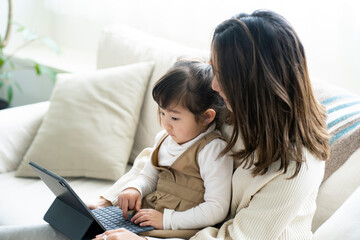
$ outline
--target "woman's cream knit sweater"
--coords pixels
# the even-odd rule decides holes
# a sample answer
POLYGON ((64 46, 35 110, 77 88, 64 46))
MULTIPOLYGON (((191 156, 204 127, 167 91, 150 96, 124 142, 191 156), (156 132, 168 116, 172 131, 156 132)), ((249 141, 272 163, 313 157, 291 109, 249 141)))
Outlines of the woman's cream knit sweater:
POLYGON ((273 164, 267 173, 262 176, 252 177, 251 171, 238 167, 234 173, 232 183, 233 189, 230 220, 226 222, 218 229, 209 227, 201 231, 191 239, 214 239, 269 240, 282 239, 286 240, 305 239, 312 239, 311 224, 316 207, 316 199, 319 187, 322 181, 324 172, 325 162, 317 159, 312 155, 306 152, 306 164, 303 165, 298 175, 292 179, 286 179, 292 176, 296 165, 294 161, 284 175, 276 170, 279 168, 279 163, 273 164))

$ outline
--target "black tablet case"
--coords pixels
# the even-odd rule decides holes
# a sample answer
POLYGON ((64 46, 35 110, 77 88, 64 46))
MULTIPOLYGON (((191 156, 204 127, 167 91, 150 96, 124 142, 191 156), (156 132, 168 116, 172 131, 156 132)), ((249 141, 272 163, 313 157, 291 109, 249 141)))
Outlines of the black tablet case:
POLYGON ((43 181, 50 189, 54 193, 56 197, 52 204, 44 216, 44 220, 52 226, 63 233, 70 238, 75 240, 78 239, 92 239, 98 234, 103 233, 105 229, 96 219, 88 208, 72 189, 65 179, 30 161, 30 165, 43 181))

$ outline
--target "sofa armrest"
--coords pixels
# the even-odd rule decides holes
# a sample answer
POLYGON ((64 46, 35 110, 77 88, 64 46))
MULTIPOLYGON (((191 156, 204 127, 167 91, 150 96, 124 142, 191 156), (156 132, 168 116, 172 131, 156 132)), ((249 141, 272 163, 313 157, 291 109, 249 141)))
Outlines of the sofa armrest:
POLYGON ((0 173, 2 173, 16 170, 22 160, 36 133, 49 106, 49 102, 43 102, 39 103, 6 109, 0 111, 0 173))
POLYGON ((318 228, 314 235, 314 239, 323 240, 321 239, 332 240, 343 239, 352 240, 356 240, 360 239, 360 204, 360 185, 357 189, 329 219, 318 228))

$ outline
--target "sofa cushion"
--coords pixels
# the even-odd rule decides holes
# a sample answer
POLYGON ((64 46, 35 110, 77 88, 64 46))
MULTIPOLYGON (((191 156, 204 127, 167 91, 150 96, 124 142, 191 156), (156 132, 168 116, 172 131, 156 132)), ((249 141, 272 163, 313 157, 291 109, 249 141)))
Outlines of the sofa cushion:
POLYGON ((25 153, 30 145, 41 123, 43 117, 47 111, 49 106, 49 102, 43 102, 39 103, 24 106, 5 109, 0 111, 0 173, 2 173, 16 170, 21 162, 25 153))
POLYGON ((45 116, 36 136, 17 171, 16 176, 29 177, 37 176, 33 170, 28 166, 28 161, 33 161, 44 167, 65 177, 86 177, 116 180, 124 173, 132 147, 140 111, 147 83, 153 67, 153 63, 148 62, 101 70, 91 73, 65 74, 59 74, 51 97, 49 110, 45 116))
POLYGON ((319 240, 324 240, 322 239, 331 240, 345 239, 348 240, 356 240, 360 239, 360 210, 359 206, 360 198, 360 186, 354 192, 335 213, 316 231, 314 235, 314 239, 319 240))
POLYGON ((360 164, 360 148, 355 153, 351 155, 347 161, 324 182, 322 184, 320 187, 317 199, 317 207, 313 221, 312 226, 312 230, 314 231, 326 221, 344 202, 360 185, 360 178, 359 174, 360 164))
POLYGON ((155 61, 154 70, 150 80, 149 86, 146 90, 143 107, 141 111, 140 119, 135 138, 134 146, 131 154, 130 161, 132 162, 136 157, 144 148, 153 146, 156 133, 160 131, 160 126, 157 121, 157 106, 152 97, 152 88, 155 82, 168 70, 178 57, 186 56, 189 57, 196 57, 209 58, 209 52, 190 48, 174 42, 161 38, 149 35, 142 31, 123 25, 117 24, 106 27, 102 33, 99 41, 97 61, 97 67, 101 69, 116 66, 130 64, 141 61, 155 61))
POLYGON ((312 229, 314 231, 332 215, 360 184, 360 176, 357 171, 360 167, 360 96, 359 96, 330 83, 316 79, 312 81, 315 94, 318 99, 326 108, 328 114, 327 119, 327 126, 331 135, 330 144, 331 148, 330 157, 326 163, 324 180, 319 190, 317 201, 317 209, 313 220, 312 229))
POLYGON ((319 101, 326 107, 327 113, 327 125, 331 138, 330 142, 331 150, 330 158, 327 162, 325 172, 324 181, 346 161, 360 146, 360 96, 328 83, 318 80, 312 82, 313 84, 315 93, 319 101))

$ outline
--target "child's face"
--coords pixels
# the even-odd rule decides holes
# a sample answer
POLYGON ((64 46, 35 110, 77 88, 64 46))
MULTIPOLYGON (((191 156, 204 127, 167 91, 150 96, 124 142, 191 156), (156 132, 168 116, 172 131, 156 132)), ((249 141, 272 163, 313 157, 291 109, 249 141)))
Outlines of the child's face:
POLYGON ((176 143, 181 144, 185 143, 193 139, 203 132, 207 129, 207 125, 202 123, 202 121, 196 121, 195 115, 188 110, 179 105, 171 106, 166 109, 160 108, 160 113, 161 123, 163 127, 176 143))

